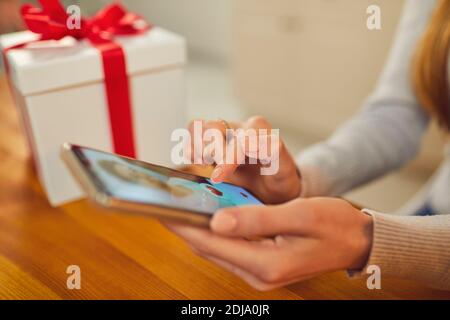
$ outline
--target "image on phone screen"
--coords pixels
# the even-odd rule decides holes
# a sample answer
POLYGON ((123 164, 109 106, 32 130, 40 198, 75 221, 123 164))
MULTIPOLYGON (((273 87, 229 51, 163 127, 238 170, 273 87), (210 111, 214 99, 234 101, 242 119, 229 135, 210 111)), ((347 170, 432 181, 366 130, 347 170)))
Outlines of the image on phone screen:
POLYGON ((83 165, 88 169, 90 175, 95 177, 95 179, 110 196, 126 201, 143 203, 198 212, 211 215, 221 208, 246 205, 262 205, 262 202, 245 189, 228 183, 212 184, 210 179, 184 173, 167 168, 87 148, 77 148, 76 152, 82 160, 83 165))

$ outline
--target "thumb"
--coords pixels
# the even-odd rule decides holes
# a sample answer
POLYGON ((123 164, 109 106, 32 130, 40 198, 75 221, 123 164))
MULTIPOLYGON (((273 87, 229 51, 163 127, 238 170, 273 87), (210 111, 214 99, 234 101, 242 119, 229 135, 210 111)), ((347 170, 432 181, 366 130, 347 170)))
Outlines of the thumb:
POLYGON ((263 205, 252 206, 232 207, 220 210, 214 215, 210 223, 210 226, 213 232, 226 236, 239 237, 269 237, 283 234, 286 235, 312 235, 315 231, 314 221, 316 221, 313 212, 309 207, 306 199, 298 199, 281 205, 271 206, 261 206, 263 205))

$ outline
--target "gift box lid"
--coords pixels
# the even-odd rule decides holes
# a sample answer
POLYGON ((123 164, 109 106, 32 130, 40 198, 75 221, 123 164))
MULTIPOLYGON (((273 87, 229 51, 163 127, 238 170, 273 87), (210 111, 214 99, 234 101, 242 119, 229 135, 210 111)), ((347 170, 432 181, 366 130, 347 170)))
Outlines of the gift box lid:
MULTIPOLYGON (((78 41, 71 38, 65 38, 59 41, 35 43, 25 48, 9 50, 7 52, 11 81, 24 96, 82 84, 101 81, 104 77, 100 52, 86 40, 78 41)), ((185 40, 180 36, 158 27, 154 27, 145 33, 137 36, 117 36, 114 41, 120 44, 123 48, 126 56, 127 70, 129 76, 136 74, 184 64, 186 60, 185 40)), ((36 39, 37 35, 28 31, 24 31, 0 36, 0 45, 2 49, 36 39)))

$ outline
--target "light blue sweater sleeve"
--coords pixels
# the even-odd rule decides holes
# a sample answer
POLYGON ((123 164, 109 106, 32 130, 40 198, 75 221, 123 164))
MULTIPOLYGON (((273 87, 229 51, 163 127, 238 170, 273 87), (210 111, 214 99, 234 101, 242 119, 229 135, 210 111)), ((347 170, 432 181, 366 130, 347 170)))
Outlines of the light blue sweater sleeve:
POLYGON ((339 129, 326 141, 312 146, 301 152, 296 159, 303 177, 303 196, 310 196, 339 195, 401 166, 414 157, 420 147, 421 139, 429 121, 428 117, 419 103, 412 89, 410 72, 412 63, 412 58, 419 40, 425 29, 436 2, 435 0, 407 0, 404 10, 386 66, 382 73, 374 92, 367 100, 362 110, 339 129))

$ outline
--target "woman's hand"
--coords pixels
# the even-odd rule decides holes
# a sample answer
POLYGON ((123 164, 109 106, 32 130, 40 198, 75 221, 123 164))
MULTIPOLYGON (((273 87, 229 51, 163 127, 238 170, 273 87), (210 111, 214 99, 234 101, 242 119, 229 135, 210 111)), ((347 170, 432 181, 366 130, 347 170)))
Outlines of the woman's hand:
POLYGON ((168 224, 168 228, 187 241, 196 253, 235 274, 257 289, 268 290, 312 277, 325 272, 349 269, 362 269, 365 265, 372 247, 372 218, 358 210, 344 200, 332 198, 312 198, 310 199, 297 199, 278 206, 255 206, 227 208, 216 213, 210 224, 211 230, 203 229, 188 226, 168 224))
MULTIPOLYGON (((250 150, 249 142, 242 145, 236 144, 245 155, 246 159, 245 164, 238 164, 237 162, 230 164, 225 161, 216 161, 216 166, 211 176, 211 180, 216 183, 227 181, 243 187, 249 190, 266 203, 282 203, 294 199, 300 195, 301 186, 300 175, 293 158, 289 153, 282 141, 278 141, 277 145, 279 157, 277 159, 278 172, 272 175, 261 175, 261 161, 266 160, 258 158, 260 154, 257 150, 250 150), (253 158, 257 164, 250 164, 249 158, 253 158)), ((270 134, 271 128, 270 124, 262 117, 253 117, 243 123, 230 123, 230 129, 252 129, 256 130, 258 142, 261 137, 260 135, 261 129, 266 130, 270 134)), ((213 143, 195 146, 192 139, 191 144, 186 151, 191 161, 198 159, 205 163, 207 159, 214 158, 214 151, 211 147, 213 143)), ((204 131, 213 128, 219 130, 223 135, 225 140, 226 131, 227 127, 224 121, 218 120, 216 121, 202 121, 202 126, 204 131)), ((193 121, 189 127, 191 138, 195 135, 193 121)), ((221 154, 226 160, 226 149, 221 154)), ((265 162, 264 166, 270 166, 270 163, 265 162)), ((269 150, 269 153, 273 155, 274 150, 269 150)))

